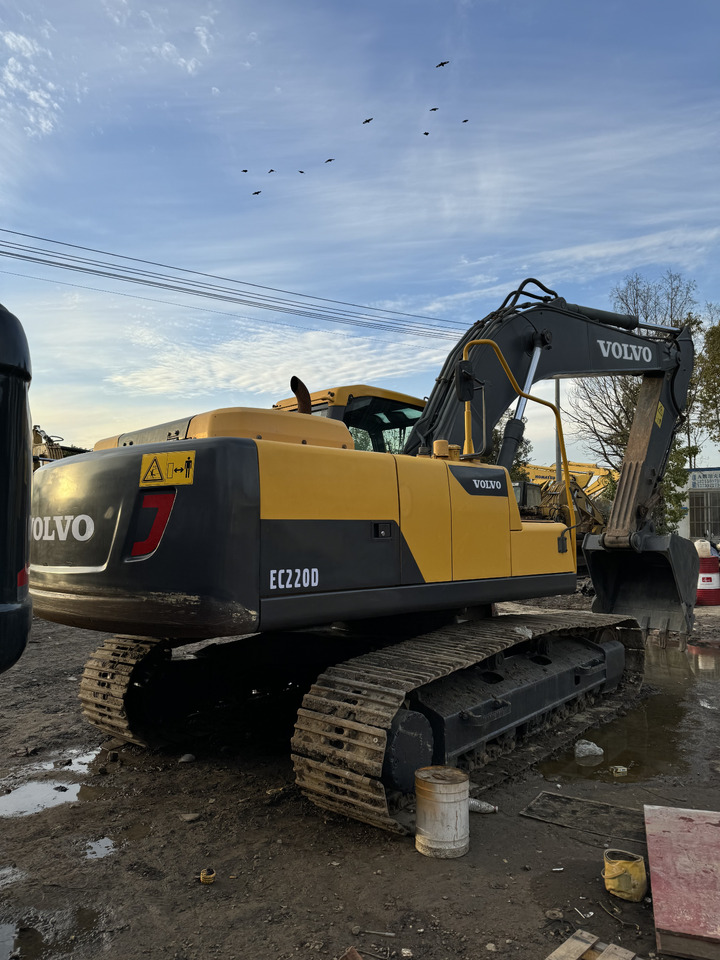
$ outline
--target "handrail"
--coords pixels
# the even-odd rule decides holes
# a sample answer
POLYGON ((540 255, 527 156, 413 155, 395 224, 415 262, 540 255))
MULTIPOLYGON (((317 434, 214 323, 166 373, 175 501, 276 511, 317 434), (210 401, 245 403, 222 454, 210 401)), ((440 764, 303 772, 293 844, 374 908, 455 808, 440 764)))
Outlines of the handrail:
MULTIPOLYGON (((558 435, 563 471, 568 514, 566 526, 571 530, 572 524, 572 517, 573 503, 570 491, 570 476, 562 426, 559 409, 552 403, 527 393, 522 390, 517 382, 500 349, 494 341, 489 339, 478 339, 467 342, 464 346, 462 355, 464 362, 468 360, 470 346, 479 345, 487 345, 493 348, 514 390, 519 396, 550 408, 554 413, 558 435)), ((463 452, 466 456, 475 453, 472 441, 472 401, 468 400, 465 404, 464 416, 465 420, 465 434, 463 452)), ((576 566, 577 564, 577 547, 574 537, 569 537, 576 566)))

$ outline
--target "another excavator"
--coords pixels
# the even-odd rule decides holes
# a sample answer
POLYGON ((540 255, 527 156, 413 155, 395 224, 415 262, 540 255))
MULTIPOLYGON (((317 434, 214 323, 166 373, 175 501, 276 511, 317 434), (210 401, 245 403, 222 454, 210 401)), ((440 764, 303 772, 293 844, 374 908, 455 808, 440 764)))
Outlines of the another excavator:
POLYGON ((31 369, 27 340, 19 320, 0 304, 0 673, 14 665, 25 649, 32 621, 32 606, 29 594, 28 577, 29 543, 28 533, 31 485, 31 436, 28 399, 31 369))
MULTIPOLYGON (((210 638, 238 636, 242 657, 224 683, 252 695, 266 683, 299 684, 310 662, 326 660, 298 713, 291 748, 297 783, 315 804, 394 832, 409 830, 405 809, 417 767, 449 763, 474 771, 525 737, 621 686, 641 683, 646 630, 691 632, 699 560, 692 544, 674 535, 657 536, 650 518, 675 430, 682 417, 694 355, 690 331, 641 325, 635 317, 570 304, 537 281, 528 280, 465 334, 448 358, 427 402, 365 387, 340 388, 319 399, 293 377, 294 409, 224 408, 99 441, 93 452, 46 465, 34 477, 30 581, 37 614, 52 621, 116 633, 87 662, 80 693, 85 716, 109 735, 150 745, 173 724, 173 706, 161 697, 175 647, 210 638), (613 512, 603 535, 585 538, 584 550, 597 591, 594 612, 561 611, 493 616, 495 603, 575 592, 576 553, 567 462, 557 410, 565 477, 565 504, 560 519, 522 518, 509 477, 533 383, 546 377, 606 374, 642 376, 640 396, 613 512), (485 463, 496 425, 517 396, 496 463, 485 463)), ((222 697, 221 686, 205 691, 205 700, 222 697)))

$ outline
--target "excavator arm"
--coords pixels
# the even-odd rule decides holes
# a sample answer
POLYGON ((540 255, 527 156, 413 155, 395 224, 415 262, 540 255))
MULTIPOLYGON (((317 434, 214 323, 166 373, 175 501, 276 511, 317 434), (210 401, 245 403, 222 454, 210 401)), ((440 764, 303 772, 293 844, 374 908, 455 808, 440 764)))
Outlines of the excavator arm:
MULTIPOLYGON (((613 508, 605 534, 588 536, 583 547, 597 595, 595 608, 602 612, 622 613, 637 609, 637 590, 647 597, 642 619, 646 627, 690 632, 697 581, 697 557, 691 543, 674 535, 657 536, 652 519, 652 508, 657 499, 675 431, 682 421, 693 364, 693 342, 688 328, 672 329, 641 323, 637 317, 570 304, 536 281, 526 280, 498 309, 471 327, 448 357, 425 408, 408 439, 404 453, 416 454, 440 438, 462 445, 465 432, 463 404, 458 401, 472 396, 472 440, 478 455, 491 450, 492 431, 515 397, 515 390, 490 343, 482 342, 468 348, 466 361, 462 352, 473 340, 494 341, 524 393, 529 393, 534 383, 548 378, 623 375, 643 377, 613 508), (542 295, 525 289, 533 283, 543 291, 542 295), (520 296, 529 296, 534 302, 519 304, 520 296)), ((497 463, 509 469, 523 434, 526 399, 520 396, 513 416, 507 422, 497 463)))

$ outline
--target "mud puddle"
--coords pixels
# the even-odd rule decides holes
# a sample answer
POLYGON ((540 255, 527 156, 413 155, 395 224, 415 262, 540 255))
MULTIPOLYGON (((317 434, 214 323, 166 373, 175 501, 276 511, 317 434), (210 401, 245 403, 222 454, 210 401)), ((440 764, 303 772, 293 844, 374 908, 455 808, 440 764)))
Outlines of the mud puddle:
POLYGON ((22 770, 22 781, 18 782, 18 774, 7 778, 0 783, 0 818, 25 816, 66 803, 92 799, 96 794, 96 789, 76 780, 74 775, 90 773, 91 766, 101 752, 98 748, 91 751, 72 749, 32 764, 22 770))
POLYGON ((645 682, 654 692, 638 706, 604 726, 587 731, 585 737, 602 748, 604 753, 599 763, 593 766, 576 759, 572 748, 538 766, 545 779, 556 781, 644 782, 660 775, 681 777, 702 766, 707 748, 699 731, 690 727, 686 721, 690 708, 699 706, 718 715, 717 721, 720 730, 720 650, 716 647, 689 646, 684 652, 675 647, 664 649, 652 646, 647 649, 645 682))
POLYGON ((96 911, 81 908, 73 912, 63 912, 50 916, 38 914, 26 923, 0 923, 0 960, 8 960, 15 957, 20 957, 24 960, 45 960, 54 956, 71 953, 75 947, 93 934, 98 923, 99 915, 96 911))

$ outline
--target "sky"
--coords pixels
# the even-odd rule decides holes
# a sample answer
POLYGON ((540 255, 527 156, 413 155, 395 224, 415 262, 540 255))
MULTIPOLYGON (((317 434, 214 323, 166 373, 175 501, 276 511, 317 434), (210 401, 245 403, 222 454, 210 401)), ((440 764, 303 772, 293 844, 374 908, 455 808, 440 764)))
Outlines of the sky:
MULTIPOLYGON (((87 447, 102 437, 223 406, 267 406, 290 394, 289 379, 295 373, 312 389, 363 382, 426 397, 456 336, 495 307, 528 276, 537 278, 571 302, 610 309, 612 289, 633 272, 654 280, 670 269, 696 282, 698 302, 720 302, 720 73, 717 49, 720 7, 716 0, 366 0, 361 5, 329 0, 62 0, 0 1, 0 253, 20 243, 91 257, 64 244, 110 253, 121 267, 139 260, 213 276, 240 293, 280 290, 295 303, 342 302, 335 317, 356 317, 361 308, 398 322, 363 326, 280 312, 66 270, 5 255, 0 258, 0 301, 21 319, 29 341, 34 375, 30 395, 33 422, 69 443, 87 447)), ((553 463, 556 449, 549 419, 530 417, 534 462, 553 463)), ((570 456, 587 460, 586 451, 570 440, 570 456)), ((535 392, 552 399, 553 386, 545 383, 535 392)))

